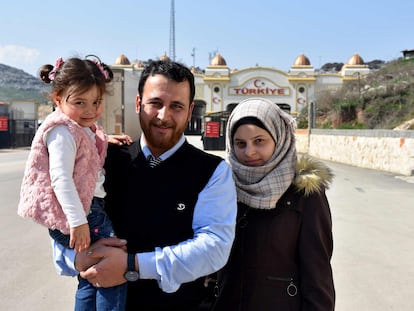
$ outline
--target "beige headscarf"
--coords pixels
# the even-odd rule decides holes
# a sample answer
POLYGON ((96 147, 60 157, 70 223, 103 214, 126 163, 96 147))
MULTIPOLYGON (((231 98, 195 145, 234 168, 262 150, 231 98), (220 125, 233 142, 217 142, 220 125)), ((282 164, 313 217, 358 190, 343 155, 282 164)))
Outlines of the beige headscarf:
POLYGON ((237 190, 237 197, 238 201, 244 203, 253 208, 264 209, 275 209, 276 203, 291 184, 295 175, 296 156, 295 135, 296 124, 294 119, 287 113, 281 110, 275 103, 263 98, 249 98, 239 103, 232 112, 228 120, 226 132, 226 149, 230 165, 232 168, 237 190), (232 138, 233 128, 236 122, 245 117, 255 117, 262 122, 275 141, 275 152, 269 161, 262 166, 254 167, 246 166, 240 163, 235 156, 232 138))

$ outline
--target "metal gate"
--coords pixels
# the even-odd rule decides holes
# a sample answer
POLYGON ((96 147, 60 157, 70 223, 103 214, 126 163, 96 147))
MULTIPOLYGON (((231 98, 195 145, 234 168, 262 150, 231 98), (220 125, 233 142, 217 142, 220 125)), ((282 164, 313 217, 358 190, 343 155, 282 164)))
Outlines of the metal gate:
POLYGON ((14 120, 9 120, 8 135, 5 135, 4 138, 10 141, 3 141, 2 145, 6 145, 5 148, 13 148, 26 147, 31 146, 31 144, 37 129, 37 120, 18 119, 14 120))

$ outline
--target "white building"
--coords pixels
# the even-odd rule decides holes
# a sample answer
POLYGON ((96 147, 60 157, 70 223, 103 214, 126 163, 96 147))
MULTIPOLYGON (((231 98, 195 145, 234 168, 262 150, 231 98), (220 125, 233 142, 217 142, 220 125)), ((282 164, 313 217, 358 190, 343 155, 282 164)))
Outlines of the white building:
MULTIPOLYGON (((266 97, 294 115, 298 114, 307 104, 314 102, 317 94, 323 90, 339 88, 345 81, 354 81, 369 73, 369 68, 358 54, 354 54, 338 73, 324 73, 315 69, 308 58, 303 54, 298 56, 288 72, 269 67, 253 67, 237 70, 231 70, 223 56, 217 53, 203 74, 196 73, 193 69, 196 85, 195 106, 192 119, 187 130, 188 134, 199 134, 204 131, 204 120, 207 115, 217 115, 223 112, 229 112, 242 100, 249 97, 266 97)), ((119 133, 123 132, 135 137, 139 134, 137 118, 135 111, 135 98, 137 94, 138 81, 143 68, 142 63, 131 64, 126 55, 120 55, 111 67, 114 72, 115 78, 113 84, 113 95, 106 97, 106 107, 102 122, 108 133, 119 133)), ((165 55, 160 59, 169 57, 165 55)))

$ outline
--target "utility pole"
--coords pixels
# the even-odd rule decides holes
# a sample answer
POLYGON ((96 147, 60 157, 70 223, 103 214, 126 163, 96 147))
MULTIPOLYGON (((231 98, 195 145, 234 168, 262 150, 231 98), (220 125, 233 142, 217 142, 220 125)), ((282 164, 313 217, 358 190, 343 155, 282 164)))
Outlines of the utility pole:
POLYGON ((191 55, 193 59, 193 66, 195 69, 195 48, 193 48, 192 51, 191 55))
POLYGON ((171 0, 171 10, 170 15, 171 13, 170 20, 170 32, 169 51, 169 56, 172 61, 175 61, 176 57, 175 52, 175 11, 174 0, 171 0))

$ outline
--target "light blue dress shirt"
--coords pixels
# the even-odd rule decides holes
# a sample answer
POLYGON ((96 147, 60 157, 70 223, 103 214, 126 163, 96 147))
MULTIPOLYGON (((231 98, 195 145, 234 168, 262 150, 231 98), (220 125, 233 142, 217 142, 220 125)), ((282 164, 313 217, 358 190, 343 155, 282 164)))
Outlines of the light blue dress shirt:
MULTIPOLYGON (((170 293, 177 291, 181 284, 192 281, 198 278, 215 272, 224 266, 227 262, 235 235, 235 223, 237 210, 236 191, 231 169, 224 159, 217 167, 207 184, 200 193, 195 207, 192 226, 194 233, 193 238, 182 242, 176 245, 167 246, 162 248, 156 247, 152 252, 137 253, 141 279, 156 279, 162 291, 170 293)), ((52 240, 54 262, 58 274, 63 275, 74 276, 79 273, 74 267, 75 251, 64 247, 52 240)), ((184 134, 178 143, 172 148, 160 156, 163 161, 179 149, 185 141, 184 134)), ((141 136, 141 148, 146 158, 151 153, 145 143, 145 138, 141 136)))

